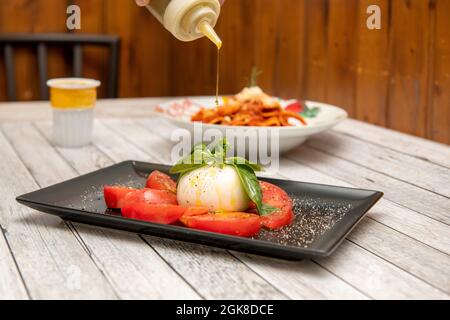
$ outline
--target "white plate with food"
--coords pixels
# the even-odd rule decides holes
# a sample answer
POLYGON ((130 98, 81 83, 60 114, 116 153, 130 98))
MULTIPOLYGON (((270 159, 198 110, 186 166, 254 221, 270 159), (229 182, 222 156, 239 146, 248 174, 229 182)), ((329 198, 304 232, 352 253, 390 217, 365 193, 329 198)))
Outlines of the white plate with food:
POLYGON ((158 106, 156 110, 159 115, 164 117, 177 127, 185 129, 193 133, 198 124, 202 123, 202 130, 211 129, 217 129, 231 142, 234 138, 230 134, 241 137, 254 134, 260 137, 267 137, 269 145, 278 144, 279 153, 286 152, 300 145, 309 137, 329 129, 347 118, 347 112, 341 108, 328 104, 310 101, 285 100, 267 95, 258 87, 246 88, 239 94, 229 97, 220 97, 218 107, 214 97, 180 99, 169 101, 158 106))

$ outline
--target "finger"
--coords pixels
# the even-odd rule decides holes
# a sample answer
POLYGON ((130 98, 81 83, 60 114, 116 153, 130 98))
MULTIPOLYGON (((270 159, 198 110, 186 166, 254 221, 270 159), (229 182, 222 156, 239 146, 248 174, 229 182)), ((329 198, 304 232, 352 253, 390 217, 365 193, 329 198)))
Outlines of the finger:
POLYGON ((150 0, 135 0, 137 5, 140 6, 145 6, 149 4, 150 0))

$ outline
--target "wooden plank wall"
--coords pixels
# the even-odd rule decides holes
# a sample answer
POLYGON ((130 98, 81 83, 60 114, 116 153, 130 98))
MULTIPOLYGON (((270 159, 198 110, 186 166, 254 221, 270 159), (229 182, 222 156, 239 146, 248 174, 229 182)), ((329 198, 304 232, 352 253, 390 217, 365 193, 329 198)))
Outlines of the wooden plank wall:
MULTIPOLYGON (((224 41, 221 64, 221 92, 234 93, 246 85, 251 66, 257 66, 263 71, 259 84, 270 93, 282 96, 324 101, 343 106, 354 118, 450 144, 450 0, 227 0, 217 29, 224 41), (382 30, 368 30, 366 26, 366 8, 374 3, 382 9, 382 30)), ((216 49, 205 39, 190 43, 183 43, 176 40, 167 32, 146 11, 134 5, 132 0, 11 0, 0 3, 0 32, 65 32, 65 8, 72 3, 80 5, 82 12, 82 32, 116 34, 122 38, 120 77, 120 97, 126 97, 214 94, 216 49)), ((17 51, 16 63, 19 99, 24 100, 38 99, 37 70, 34 51, 22 48, 17 51)), ((85 48, 85 76, 105 80, 107 54, 103 49, 85 48)), ((66 64, 71 55, 62 49, 51 50, 50 77, 69 75, 70 69, 66 64)), ((4 63, 0 52, 0 101, 5 99, 4 63)))

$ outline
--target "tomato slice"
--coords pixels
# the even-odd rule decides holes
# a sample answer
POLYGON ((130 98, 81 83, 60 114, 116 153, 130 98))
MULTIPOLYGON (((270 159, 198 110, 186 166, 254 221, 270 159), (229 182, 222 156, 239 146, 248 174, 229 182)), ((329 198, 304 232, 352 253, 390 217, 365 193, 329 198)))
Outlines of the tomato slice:
POLYGON ((188 207, 184 213, 185 216, 192 216, 203 215, 209 213, 209 209, 205 207, 188 207))
POLYGON ((176 182, 169 176, 159 171, 155 170, 149 176, 146 183, 146 187, 149 188, 153 189, 169 191, 169 192, 176 193, 177 187, 176 182))
POLYGON ((304 107, 301 102, 297 101, 289 105, 284 109, 287 111, 288 111, 296 113, 300 113, 304 111, 304 107))
POLYGON ((241 212, 225 212, 221 213, 211 213, 200 215, 184 215, 180 218, 181 222, 190 228, 236 236, 249 237, 258 233, 261 226, 259 216, 252 214, 241 212))
POLYGON ((123 216, 128 218, 146 221, 163 224, 171 224, 177 222, 183 214, 185 212, 186 208, 177 205, 167 204, 152 204, 141 202, 128 203, 124 204, 121 211, 123 216))
POLYGON ((260 181, 263 197, 263 203, 267 204, 279 209, 279 210, 267 215, 261 217, 261 222, 263 226, 269 229, 275 230, 283 227, 290 224, 294 220, 293 208, 293 204, 291 199, 286 192, 282 189, 272 184, 266 182, 260 181))
POLYGON ((164 190, 144 189, 135 189, 126 187, 116 186, 104 186, 104 197, 107 207, 113 209, 120 209, 125 203, 144 202, 154 204, 169 204, 178 205, 176 195, 170 192, 164 190))
POLYGON ((121 207, 121 201, 129 194, 138 191, 137 189, 119 186, 104 186, 104 197, 107 207, 113 209, 117 209, 121 207))
POLYGON ((177 199, 176 195, 170 192, 165 190, 145 189, 141 189, 127 194, 123 199, 121 203, 122 205, 126 203, 143 202, 151 204, 168 204, 177 205, 177 199))

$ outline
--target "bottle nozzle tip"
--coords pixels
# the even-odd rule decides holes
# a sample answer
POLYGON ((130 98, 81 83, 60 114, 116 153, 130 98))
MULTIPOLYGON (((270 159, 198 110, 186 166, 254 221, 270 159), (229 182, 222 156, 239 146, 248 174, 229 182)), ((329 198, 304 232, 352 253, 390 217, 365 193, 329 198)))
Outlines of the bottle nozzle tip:
POLYGON ((215 44, 218 48, 219 50, 222 46, 222 41, 208 21, 202 21, 199 25, 199 30, 215 44))

